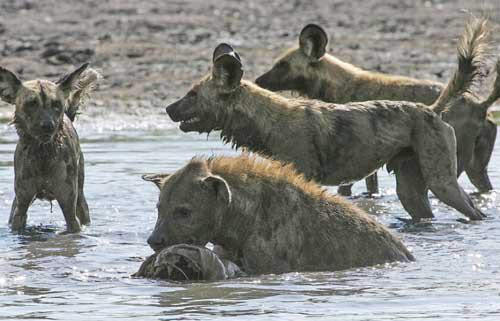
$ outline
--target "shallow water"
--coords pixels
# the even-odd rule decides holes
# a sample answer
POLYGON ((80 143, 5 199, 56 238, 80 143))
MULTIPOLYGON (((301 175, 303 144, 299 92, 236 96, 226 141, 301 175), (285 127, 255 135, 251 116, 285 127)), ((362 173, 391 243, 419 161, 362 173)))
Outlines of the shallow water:
MULTIPOLYGON (((457 223, 458 213, 432 199, 437 220, 431 224, 409 227, 402 226, 394 217, 406 215, 396 198, 394 178, 381 171, 380 180, 384 195, 374 200, 359 198, 355 201, 402 237, 417 259, 415 263, 395 264, 329 273, 294 273, 245 278, 215 283, 182 284, 130 278, 145 257, 152 253, 145 241, 155 224, 157 191, 153 184, 141 180, 140 175, 147 172, 174 171, 195 155, 208 154, 235 153, 218 141, 216 133, 211 136, 183 134, 159 111, 145 117, 120 115, 83 118, 78 127, 86 160, 86 195, 91 209, 92 225, 76 236, 61 234, 65 228, 64 218, 55 202, 52 211, 49 203, 37 201, 30 210, 27 233, 15 236, 8 229, 7 222, 13 195, 13 152, 17 138, 13 129, 0 123, 0 319, 97 320, 211 320, 222 319, 255 320, 403 320, 437 319, 442 320, 500 320, 500 139, 490 165, 490 175, 497 190, 475 200, 489 217, 486 221, 468 225, 457 223)), ((469 192, 473 191, 471 184, 462 177, 461 182, 469 192)), ((364 188, 363 184, 356 184, 355 192, 360 193, 364 188)))

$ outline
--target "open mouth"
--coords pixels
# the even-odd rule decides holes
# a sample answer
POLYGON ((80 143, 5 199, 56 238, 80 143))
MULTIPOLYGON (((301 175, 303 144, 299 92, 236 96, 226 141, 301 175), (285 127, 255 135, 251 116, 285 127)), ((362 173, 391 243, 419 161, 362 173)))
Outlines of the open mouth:
POLYGON ((194 131, 199 131, 201 132, 203 128, 201 127, 202 123, 201 119, 197 116, 193 116, 193 117, 188 118, 180 122, 180 129, 185 132, 194 131))

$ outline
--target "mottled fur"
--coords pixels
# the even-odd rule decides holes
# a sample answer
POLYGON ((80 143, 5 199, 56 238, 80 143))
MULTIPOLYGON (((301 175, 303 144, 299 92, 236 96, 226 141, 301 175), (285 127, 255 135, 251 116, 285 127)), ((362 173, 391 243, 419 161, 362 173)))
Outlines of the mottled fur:
POLYGON ((81 103, 81 99, 91 91, 99 75, 85 64, 56 83, 45 80, 33 80, 22 83, 14 73, 0 67, 0 99, 16 106, 13 122, 16 128, 19 138, 14 157, 15 181, 15 198, 13 202, 9 223, 13 230, 22 230, 26 225, 28 208, 35 199, 57 200, 65 217, 68 231, 73 232, 81 231, 81 224, 90 224, 88 205, 83 192, 84 176, 84 159, 80 148, 78 136, 73 126, 72 121, 81 103))
POLYGON ((355 206, 338 197, 329 194, 321 187, 297 174, 291 165, 254 156, 243 155, 238 157, 196 158, 183 168, 168 177, 164 176, 159 182, 160 192, 158 219, 155 228, 148 241, 156 251, 174 244, 190 242, 200 246, 209 241, 223 246, 231 259, 248 274, 281 273, 293 271, 331 271, 397 261, 413 260, 411 253, 384 227, 355 206))
MULTIPOLYGON (((456 143, 453 129, 441 120, 439 115, 417 103, 397 101, 370 101, 340 105, 311 100, 289 99, 261 88, 241 78, 243 73, 241 62, 236 55, 224 54, 214 60, 212 74, 204 78, 183 98, 167 107, 167 112, 172 120, 181 122, 180 129, 184 131, 208 132, 221 129, 221 135, 225 141, 286 162, 294 163, 297 169, 309 178, 328 185, 345 184, 366 177, 388 162, 414 151, 418 158, 417 168, 421 172, 411 174, 426 183, 438 198, 472 219, 482 219, 483 215, 474 205, 468 196, 458 184, 457 179, 456 143)), ((407 204, 414 199, 401 194, 403 204, 414 220, 433 215, 430 206, 426 206, 426 211, 418 210, 407 204)), ((411 182, 398 180, 399 185, 411 190, 411 182)), ((453 87, 458 96, 466 88, 453 87)), ((460 59, 459 63, 470 63, 473 59, 460 59)), ((427 202, 427 195, 418 198, 419 202, 427 202)), ((464 53, 474 53, 474 50, 465 50, 464 53)), ((472 70, 462 66, 460 70, 472 70)), ((399 170, 396 176, 404 176, 399 170)))
MULTIPOLYGON (((440 113, 448 109, 448 113, 443 116, 444 120, 451 124, 457 132, 467 132, 467 136, 457 135, 458 155, 458 176, 465 170, 480 192, 492 190, 487 173, 487 167, 495 141, 497 128, 494 122, 487 118, 484 111, 496 101, 494 92, 484 102, 470 92, 471 84, 477 77, 482 61, 482 57, 487 47, 487 38, 489 31, 486 19, 471 18, 467 25, 458 47, 460 60, 471 59, 459 63, 460 70, 455 73, 447 88, 441 83, 367 71, 342 61, 331 55, 325 54, 318 58, 311 56, 301 47, 291 49, 278 59, 273 68, 255 80, 258 85, 271 90, 294 90, 308 97, 334 103, 340 103, 383 99, 419 102, 428 105, 434 104, 431 108, 440 113), (449 93, 457 96, 456 86, 464 89, 463 95, 460 99, 450 100, 449 93)), ((309 41, 312 46, 326 47, 328 39, 325 32, 318 26, 308 25, 303 30, 310 30, 308 34, 316 34, 323 37, 310 38, 302 35, 303 43, 309 41)), ((345 194, 350 194, 350 187, 344 187, 338 190, 345 194)), ((495 88, 500 88, 497 81, 495 88)))

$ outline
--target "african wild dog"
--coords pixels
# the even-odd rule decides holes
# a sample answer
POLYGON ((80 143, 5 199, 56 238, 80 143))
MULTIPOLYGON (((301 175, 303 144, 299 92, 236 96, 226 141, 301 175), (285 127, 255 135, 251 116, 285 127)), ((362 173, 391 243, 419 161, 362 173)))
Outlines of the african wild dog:
POLYGON ((160 255, 165 248, 176 244, 185 243, 203 247, 208 241, 222 246, 228 259, 236 264, 247 274, 282 273, 294 271, 332 271, 396 261, 410 261, 414 258, 401 241, 382 225, 374 220, 362 210, 338 196, 331 195, 315 183, 307 180, 296 172, 293 165, 254 156, 242 155, 236 157, 196 158, 170 176, 166 174, 150 175, 144 179, 152 181, 160 188, 157 223, 147 242, 160 255))
MULTIPOLYGON (((271 91, 293 90, 307 97, 333 103, 341 103, 374 100, 403 100, 423 103, 429 106, 437 99, 444 87, 441 83, 367 71, 340 60, 327 53, 328 34, 320 27, 310 23, 301 32, 299 38, 299 47, 291 49, 281 56, 270 70, 257 78, 256 84, 271 91)), ((453 102, 448 112, 443 114, 443 119, 454 127, 457 140, 458 176, 465 171, 472 182, 481 193, 493 189, 486 171, 495 142, 497 126, 487 115, 487 110, 499 96, 498 86, 485 101, 470 93, 465 94, 453 102)), ((375 186, 376 174, 366 179, 369 192, 376 192, 375 186)), ((478 35, 483 39, 487 37, 486 18, 477 22, 483 26, 478 35)), ((338 191, 344 195, 350 195, 350 186, 341 186, 338 191)), ((496 67, 500 71, 500 63, 496 67)))
MULTIPOLYGON (((251 150, 295 165, 297 169, 309 178, 328 185, 346 184, 366 177, 391 160, 396 159, 395 166, 407 160, 407 156, 417 155, 417 163, 412 167, 398 166, 396 172, 399 197, 406 209, 415 221, 432 215, 427 196, 419 189, 415 191, 414 182, 418 181, 430 188, 438 198, 473 220, 481 220, 484 215, 476 208, 469 197, 457 183, 456 143, 453 128, 441 120, 440 115, 418 103, 397 101, 375 101, 352 103, 342 105, 310 100, 290 99, 264 89, 248 81, 242 80, 243 70, 239 57, 229 45, 221 44, 215 49, 212 72, 195 85, 183 98, 167 107, 166 111, 173 121, 180 122, 180 130, 187 132, 191 131, 206 132, 220 129, 222 138, 237 147, 243 146, 251 150)), ((469 29, 475 31, 465 33, 459 47, 459 68, 435 105, 444 105, 469 88, 477 73, 478 64, 477 57, 483 44, 477 34, 482 28, 481 24, 471 22, 469 29)))
POLYGON ((84 160, 79 143, 79 139, 72 122, 82 101, 94 87, 99 77, 98 73, 85 64, 63 77, 56 83, 46 80, 35 80, 23 82, 12 72, 0 66, 0 99, 16 107, 13 121, 19 137, 14 159, 15 179, 15 195, 9 220, 12 229, 18 231, 26 226, 28 208, 35 199, 57 200, 64 215, 68 232, 79 232, 82 224, 90 224, 90 219, 88 207, 83 191, 84 177, 84 160))

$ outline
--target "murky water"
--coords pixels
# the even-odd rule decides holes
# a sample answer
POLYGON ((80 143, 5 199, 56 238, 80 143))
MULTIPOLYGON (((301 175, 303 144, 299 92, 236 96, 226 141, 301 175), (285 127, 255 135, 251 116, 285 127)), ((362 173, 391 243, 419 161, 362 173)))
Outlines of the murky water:
MULTIPOLYGON (((183 134, 160 111, 145 117, 117 115, 104 120, 104 116, 83 118, 78 127, 86 160, 86 194, 91 210, 92 224, 79 235, 61 235, 65 227, 63 216, 55 203, 52 211, 49 203, 36 201, 29 213, 29 231, 23 235, 14 235, 8 230, 7 221, 13 194, 13 153, 17 138, 12 127, 0 123, 0 319, 97 320, 214 320, 218 319, 259 320, 403 320, 437 319, 442 320, 500 320, 500 139, 490 166, 490 174, 497 190, 476 200, 489 217, 486 221, 469 225, 457 223, 458 214, 432 199, 437 219, 433 224, 405 228, 398 223, 394 216, 405 216, 394 190, 394 178, 385 174, 379 178, 385 194, 377 200, 359 199, 355 201, 401 236, 417 258, 417 262, 325 273, 295 273, 238 279, 215 283, 182 284, 129 278, 138 268, 143 258, 152 253, 145 241, 154 226, 157 189, 153 184, 141 180, 140 175, 147 172, 174 171, 196 154, 234 153, 219 142, 217 135, 207 136, 183 134)), ((462 183, 470 192, 473 188, 465 178, 462 183)), ((364 187, 359 183, 354 190, 359 193, 364 187)))

